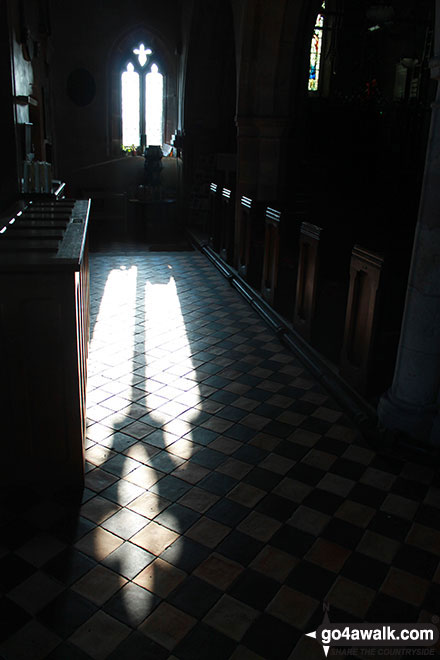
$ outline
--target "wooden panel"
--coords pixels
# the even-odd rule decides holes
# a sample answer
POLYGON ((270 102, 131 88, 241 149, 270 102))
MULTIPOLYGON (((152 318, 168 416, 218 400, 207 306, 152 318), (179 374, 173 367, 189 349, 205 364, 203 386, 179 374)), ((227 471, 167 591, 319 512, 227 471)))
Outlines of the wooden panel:
POLYGON ((299 253, 297 283, 293 322, 294 327, 307 341, 311 341, 313 321, 315 312, 318 286, 319 268, 319 255, 321 234, 323 230, 318 226, 305 222, 301 224, 299 247, 299 253))
POLYGON ((268 205, 268 201, 255 201, 248 197, 242 196, 239 209, 238 228, 239 233, 238 242, 238 246, 237 269, 241 276, 245 278, 250 285, 257 289, 260 288, 262 275, 264 254, 265 232, 265 211, 268 205))
POLYGON ((280 241, 280 232, 281 212, 275 209, 268 207, 266 211, 265 249, 264 254, 263 273, 261 287, 261 291, 262 295, 269 304, 274 305, 275 299, 275 293, 277 285, 279 265, 280 241))
POLYGON ((209 243, 213 250, 220 252, 220 226, 221 220, 220 205, 221 187, 212 181, 209 190, 209 212, 208 229, 209 243))
MULTIPOLYGON (((72 211, 72 215, 56 253, 29 250, 16 252, 16 240, 5 240, 0 268, 0 284, 2 291, 0 306, 0 342, 3 348, 2 367, 3 395, 1 401, 4 437, 0 475, 3 484, 21 484, 36 490, 57 491, 68 497, 76 498, 80 496, 84 481, 84 447, 86 428, 86 367, 89 327, 89 282, 87 244, 86 234, 89 204, 80 202, 72 211)), ((20 219, 16 224, 5 233, 19 231, 20 219)), ((32 245, 39 239, 33 238, 28 243, 32 245)))
POLYGON ((223 188, 221 198, 221 215, 220 238, 220 257, 232 265, 233 261, 234 233, 234 196, 232 190, 228 188, 223 188))
POLYGON ((352 253, 350 272, 350 284, 347 305, 344 339, 340 364, 340 373, 348 381, 361 393, 366 394, 368 390, 368 384, 377 320, 379 304, 379 291, 383 266, 383 260, 382 256, 364 249, 359 246, 355 246, 352 253))

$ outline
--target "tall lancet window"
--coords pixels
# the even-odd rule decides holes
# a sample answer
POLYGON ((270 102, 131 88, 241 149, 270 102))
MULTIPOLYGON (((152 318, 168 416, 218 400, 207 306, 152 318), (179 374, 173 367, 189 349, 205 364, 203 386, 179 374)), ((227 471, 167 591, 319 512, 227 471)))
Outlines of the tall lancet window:
POLYGON ((140 146, 162 145, 163 141, 163 76, 160 72, 158 64, 151 60, 152 51, 142 43, 132 50, 133 56, 129 58, 126 69, 121 76, 122 130, 122 139, 123 147, 140 146))
POLYGON ((147 139, 147 146, 154 145, 163 145, 163 76, 159 71, 157 64, 152 64, 150 72, 145 77, 145 123, 147 139))
MULTIPOLYGON (((310 51, 309 70, 308 91, 313 92, 317 92, 319 88, 319 81, 321 65, 323 36, 324 18, 324 14, 320 12, 317 16, 312 38, 310 51)), ((322 2, 321 10, 325 10, 325 1, 322 2)))

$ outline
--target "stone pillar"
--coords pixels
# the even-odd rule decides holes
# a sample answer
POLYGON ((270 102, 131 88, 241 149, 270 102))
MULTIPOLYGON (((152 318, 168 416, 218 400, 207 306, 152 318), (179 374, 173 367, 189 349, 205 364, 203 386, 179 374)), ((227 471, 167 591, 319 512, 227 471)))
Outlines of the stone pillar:
MULTIPOLYGON (((440 86, 438 86, 436 100, 432 107, 431 127, 427 150, 424 178, 421 195, 418 222, 416 231, 398 354, 392 387, 380 400, 378 410, 380 423, 386 428, 403 431, 415 440, 433 445, 440 446, 440 416, 439 412, 440 394, 440 86)), ((440 81, 440 0, 436 0, 435 56, 431 62, 432 77, 440 81)))

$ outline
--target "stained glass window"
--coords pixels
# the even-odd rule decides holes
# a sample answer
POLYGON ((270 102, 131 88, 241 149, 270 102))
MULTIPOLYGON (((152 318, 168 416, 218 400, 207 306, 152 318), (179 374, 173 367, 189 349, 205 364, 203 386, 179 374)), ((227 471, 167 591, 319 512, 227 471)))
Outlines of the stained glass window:
MULTIPOLYGON (((324 18, 323 13, 319 13, 317 17, 312 38, 310 52, 309 76, 308 85, 308 90, 312 92, 318 91, 322 49, 324 18)), ((322 10, 325 10, 325 0, 322 4, 322 10)))

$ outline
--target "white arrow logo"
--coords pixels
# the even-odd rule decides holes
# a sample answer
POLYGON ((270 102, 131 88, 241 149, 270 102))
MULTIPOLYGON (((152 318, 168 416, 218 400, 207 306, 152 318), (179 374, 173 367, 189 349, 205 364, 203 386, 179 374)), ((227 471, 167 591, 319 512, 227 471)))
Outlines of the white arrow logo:
MULTIPOLYGON (((324 610, 325 612, 323 620, 321 627, 325 625, 330 625, 331 622, 330 622, 328 614, 329 606, 327 603, 324 603, 324 610)), ((323 644, 320 640, 319 643, 321 643, 326 657, 328 656, 329 648, 330 650, 330 645, 327 645, 323 644)), ((310 637, 316 640, 317 635, 317 631, 315 629, 315 631, 308 633, 306 633, 306 636, 310 637)))

